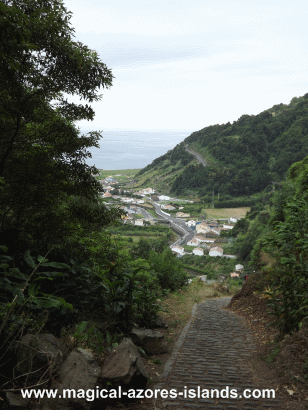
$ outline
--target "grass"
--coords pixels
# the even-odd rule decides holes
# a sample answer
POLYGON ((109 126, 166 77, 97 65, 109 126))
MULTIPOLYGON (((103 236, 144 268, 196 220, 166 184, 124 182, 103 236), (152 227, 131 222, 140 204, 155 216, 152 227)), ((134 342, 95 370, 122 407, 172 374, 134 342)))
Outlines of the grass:
POLYGON ((125 235, 121 234, 123 235, 115 234, 117 235, 110 235, 113 237, 121 241, 122 240, 128 240, 128 238, 132 238, 133 239, 133 243, 139 242, 141 240, 139 239, 143 239, 152 240, 161 239, 163 235, 156 235, 158 236, 150 235, 130 235, 132 234, 125 235))
POLYGON ((121 175, 124 176, 132 177, 141 169, 134 169, 116 170, 103 170, 99 169, 100 174, 102 178, 105 178, 109 176, 121 175))
POLYGON ((153 205, 147 202, 143 203, 145 204, 141 204, 141 207, 146 208, 148 210, 149 210, 153 209, 153 205))
POLYGON ((163 302, 163 306, 166 311, 160 314, 165 317, 169 323, 168 334, 165 335, 167 341, 171 343, 175 341, 179 335, 182 329, 191 318, 192 309, 195 303, 199 303, 207 299, 211 298, 227 296, 233 296, 242 287, 235 285, 229 285, 229 292, 228 294, 218 291, 214 284, 208 285, 203 282, 200 282, 198 278, 194 278, 191 284, 176 292, 168 296, 163 302))
POLYGON ((245 217, 246 213, 250 211, 250 207, 241 207, 237 208, 223 208, 213 209, 209 208, 205 209, 202 210, 202 213, 206 213, 207 217, 207 219, 224 219, 232 217, 238 218, 242 218, 245 217))
POLYGON ((185 245, 183 246, 186 252, 192 252, 195 247, 196 246, 185 245))
POLYGON ((155 359, 151 362, 154 364, 158 365, 162 365, 162 364, 161 360, 157 359, 155 359))
POLYGON ((154 209, 153 210, 153 206, 151 210, 151 208, 148 208, 147 210, 154 218, 158 218, 158 217, 154 209))
POLYGON ((277 348, 273 349, 269 355, 267 356, 266 361, 269 364, 273 362, 278 354, 279 354, 282 348, 279 345, 277 348))

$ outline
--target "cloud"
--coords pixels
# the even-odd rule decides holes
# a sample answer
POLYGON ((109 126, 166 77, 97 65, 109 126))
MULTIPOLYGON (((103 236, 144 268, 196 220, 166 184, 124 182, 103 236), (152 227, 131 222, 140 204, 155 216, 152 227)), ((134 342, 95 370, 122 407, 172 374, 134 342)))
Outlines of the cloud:
POLYGON ((103 3, 95 2, 69 0, 65 3, 74 13, 72 21, 78 33, 92 32, 97 33, 125 33, 156 36, 177 36, 185 34, 202 33, 215 33, 225 31, 241 32, 244 30, 250 32, 257 30, 268 24, 272 24, 283 19, 287 19, 299 13, 298 9, 280 4, 274 6, 258 4, 253 1, 216 1, 182 2, 183 4, 176 2, 146 4, 138 2, 129 2, 119 1, 111 3, 107 1, 103 3))
POLYGON ((288 103, 292 97, 305 94, 308 88, 307 3, 295 0, 292 4, 284 0, 233 1, 210 1, 192 0, 170 1, 132 0, 128 3, 121 0, 103 0, 74 1, 68 0, 64 4, 74 13, 72 24, 76 29, 76 38, 99 52, 101 59, 112 71, 115 78, 111 90, 105 90, 103 100, 92 105, 97 113, 95 123, 112 128, 166 129, 186 128, 193 129, 202 128, 207 125, 235 120, 244 113, 255 114, 279 102, 288 103))

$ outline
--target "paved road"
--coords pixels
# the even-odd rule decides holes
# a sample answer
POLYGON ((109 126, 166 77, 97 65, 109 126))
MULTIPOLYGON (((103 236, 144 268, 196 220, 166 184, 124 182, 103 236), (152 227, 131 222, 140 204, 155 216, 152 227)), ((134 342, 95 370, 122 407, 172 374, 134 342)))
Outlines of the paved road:
POLYGON ((275 386, 255 386, 249 367, 249 358, 254 347, 252 335, 246 326, 244 319, 231 311, 223 309, 230 301, 230 297, 223 298, 211 299, 194 306, 192 318, 183 330, 169 360, 166 364, 160 382, 153 388, 168 389, 175 389, 184 392, 184 386, 187 386, 187 390, 200 388, 210 390, 210 398, 185 398, 184 394, 173 399, 167 398, 162 400, 162 408, 169 410, 183 410, 187 408, 217 410, 225 409, 244 410, 268 410, 285 409, 284 405, 279 399, 255 398, 243 398, 244 389, 271 389, 275 386), (225 389, 227 385, 231 389, 236 389, 240 399, 217 397, 216 392, 211 399, 211 389, 225 389))
POLYGON ((187 244, 188 241, 193 238, 194 234, 194 230, 186 226, 184 221, 174 217, 170 215, 171 216, 165 214, 165 212, 161 210, 160 206, 154 202, 153 205, 154 205, 156 214, 161 217, 168 220, 171 224, 176 226, 176 227, 182 231, 182 238, 175 242, 178 243, 187 244))
POLYGON ((139 208, 137 209, 139 209, 138 213, 141 213, 144 218, 148 219, 153 220, 153 217, 151 213, 150 213, 145 209, 141 207, 139 208))
POLYGON ((191 154, 196 157, 196 158, 202 165, 207 166, 207 165, 203 157, 198 153, 190 149, 185 146, 185 150, 191 154))

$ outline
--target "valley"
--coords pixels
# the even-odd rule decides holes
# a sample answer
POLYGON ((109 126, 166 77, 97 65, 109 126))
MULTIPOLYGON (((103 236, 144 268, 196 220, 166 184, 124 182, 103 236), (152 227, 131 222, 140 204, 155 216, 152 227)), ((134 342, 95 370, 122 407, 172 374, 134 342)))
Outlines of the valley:
POLYGON ((156 240, 161 239, 164 231, 168 238, 166 244, 177 258, 181 258, 182 264, 186 271, 193 275, 207 275, 209 280, 216 279, 221 275, 235 284, 238 279, 243 279, 246 273, 243 269, 238 273, 234 273, 237 257, 233 252, 232 238, 228 239, 228 234, 238 220, 242 219, 250 209, 250 207, 217 209, 205 209, 199 200, 195 201, 189 198, 174 198, 158 192, 153 188, 149 187, 137 191, 131 188, 131 181, 138 170, 132 171, 130 178, 126 178, 124 173, 119 170, 109 175, 101 174, 97 177, 106 192, 102 196, 102 200, 109 208, 116 207, 122 211, 122 225, 116 229, 116 242, 123 241, 126 247, 137 246, 140 240, 156 240), (214 262, 215 256, 219 256, 218 260, 214 262), (229 261, 222 261, 221 257, 229 261))
POLYGON ((308 385, 308 93, 291 97, 306 88, 302 49, 288 49, 288 45, 304 44, 305 18, 292 4, 282 14, 272 7, 227 7, 156 2, 129 5, 71 2, 74 12, 67 9, 64 0, 5 0, 0 2, 1 35, 0 200, 0 406, 2 410, 31 409, 35 410, 112 409, 156 410, 177 408, 246 409, 278 408, 285 410, 307 409, 308 385), (277 397, 264 401, 259 395, 232 402, 222 397, 185 397, 188 388, 205 386, 215 389, 231 386, 242 390, 268 385, 277 397), (152 393, 156 386, 161 393, 172 387, 185 391, 182 397, 163 397, 157 402, 152 393), (146 400, 117 400, 116 388, 128 399, 127 391, 139 392, 148 387, 146 400), (206 34, 207 44, 196 34, 206 34), (108 93, 114 82, 115 94, 108 93), (236 35, 242 30, 247 39, 236 35), (275 98, 286 103, 273 104, 275 98))

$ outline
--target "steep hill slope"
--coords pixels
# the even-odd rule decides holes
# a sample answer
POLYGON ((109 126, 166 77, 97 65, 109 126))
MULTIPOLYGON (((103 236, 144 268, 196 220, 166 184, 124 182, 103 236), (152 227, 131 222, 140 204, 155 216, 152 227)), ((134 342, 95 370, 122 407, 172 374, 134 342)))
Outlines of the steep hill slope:
POLYGON ((280 181, 291 164, 304 158, 308 153, 308 93, 301 97, 294 97, 288 105, 282 104, 276 105, 257 115, 244 115, 232 123, 210 126, 193 133, 173 149, 155 160, 136 175, 137 185, 141 186, 150 184, 163 192, 179 195, 194 193, 205 197, 210 195, 220 193, 220 199, 227 200, 232 198, 255 194, 267 188, 271 190, 273 181, 280 181), (191 149, 202 156, 207 166, 199 162, 194 156, 187 152, 185 148, 191 149))

